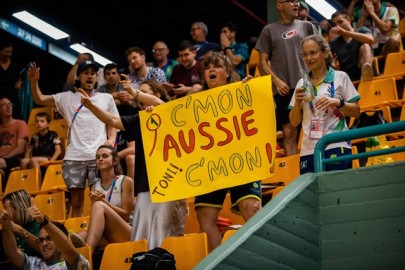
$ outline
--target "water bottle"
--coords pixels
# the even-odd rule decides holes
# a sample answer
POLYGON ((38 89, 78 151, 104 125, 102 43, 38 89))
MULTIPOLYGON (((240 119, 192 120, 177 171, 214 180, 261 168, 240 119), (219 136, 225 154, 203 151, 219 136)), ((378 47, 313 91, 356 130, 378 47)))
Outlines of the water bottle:
POLYGON ((304 101, 308 102, 314 99, 313 95, 314 93, 313 85, 309 78, 309 77, 308 73, 304 72, 303 75, 303 87, 305 95, 304 97, 304 101))

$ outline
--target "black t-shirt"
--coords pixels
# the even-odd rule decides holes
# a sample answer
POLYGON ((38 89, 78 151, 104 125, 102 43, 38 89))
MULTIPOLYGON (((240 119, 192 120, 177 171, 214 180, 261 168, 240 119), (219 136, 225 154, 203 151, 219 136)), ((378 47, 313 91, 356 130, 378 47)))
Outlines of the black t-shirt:
POLYGON ((55 151, 55 145, 60 144, 60 140, 57 133, 54 131, 50 130, 43 136, 39 133, 34 134, 31 139, 29 145, 32 149, 32 156, 39 156, 48 157, 48 158, 52 157, 55 151))
POLYGON ((123 125, 125 129, 125 134, 126 138, 135 138, 136 149, 135 162, 135 180, 134 178, 135 186, 135 195, 141 192, 149 191, 149 186, 147 174, 146 164, 142 139, 140 123, 139 115, 137 114, 135 115, 125 116, 121 116, 121 120, 123 125))
MULTIPOLYGON (((337 55, 340 67, 340 71, 341 70, 347 73, 352 81, 360 79, 361 75, 361 70, 358 65, 360 47, 364 44, 354 39, 353 38, 350 42, 346 42, 342 36, 341 36, 330 42, 330 45, 332 53, 337 55)), ((363 27, 356 30, 356 32, 367 34, 371 34, 370 30, 363 27)))

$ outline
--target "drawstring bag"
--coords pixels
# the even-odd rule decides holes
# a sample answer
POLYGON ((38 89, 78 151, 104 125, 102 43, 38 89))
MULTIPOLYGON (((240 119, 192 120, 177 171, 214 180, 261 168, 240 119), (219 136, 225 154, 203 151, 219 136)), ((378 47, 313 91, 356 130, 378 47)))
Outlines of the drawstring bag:
POLYGON ((175 261, 174 255, 162 248, 157 247, 153 249, 146 252, 139 252, 132 255, 131 262, 131 266, 130 270, 153 270, 157 269, 162 270, 176 270, 175 261))

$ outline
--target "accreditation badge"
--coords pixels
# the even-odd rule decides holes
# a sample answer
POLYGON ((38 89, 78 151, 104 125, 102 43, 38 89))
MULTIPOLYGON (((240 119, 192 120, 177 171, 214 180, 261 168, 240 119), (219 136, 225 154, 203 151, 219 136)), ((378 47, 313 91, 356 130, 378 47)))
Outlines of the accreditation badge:
POLYGON ((318 140, 321 138, 322 138, 324 131, 324 120, 316 117, 313 117, 311 121, 309 137, 312 140, 318 140))

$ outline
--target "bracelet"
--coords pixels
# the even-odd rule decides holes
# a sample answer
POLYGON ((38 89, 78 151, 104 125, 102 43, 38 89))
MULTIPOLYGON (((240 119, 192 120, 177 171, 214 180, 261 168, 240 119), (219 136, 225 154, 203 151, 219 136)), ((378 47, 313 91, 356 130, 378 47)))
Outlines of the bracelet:
POLYGON ((231 50, 232 50, 231 47, 225 47, 223 50, 223 51, 225 54, 228 49, 231 50))
POLYGON ((135 90, 136 96, 134 98, 135 101, 137 101, 139 96, 140 90, 138 89, 135 90))

